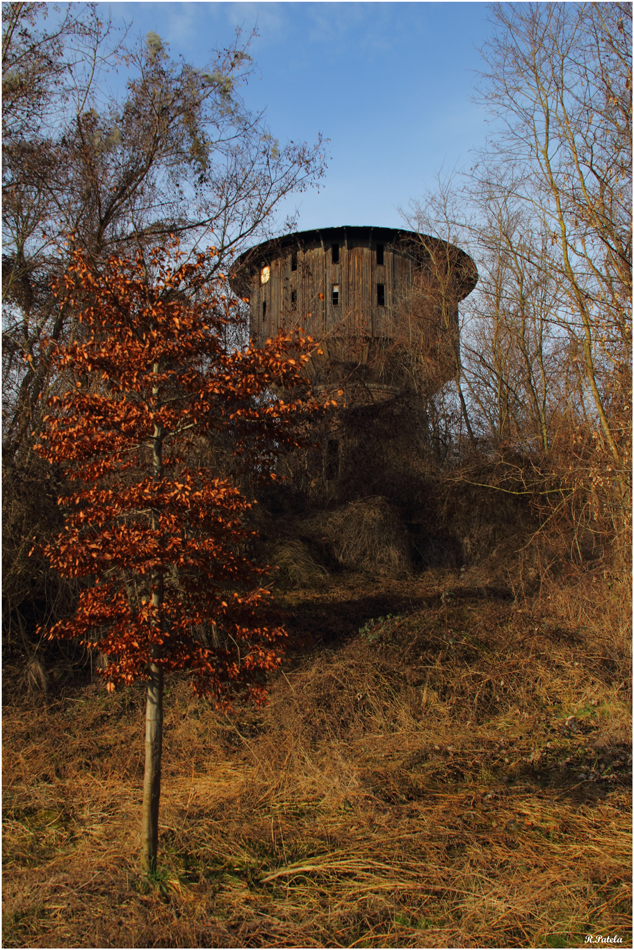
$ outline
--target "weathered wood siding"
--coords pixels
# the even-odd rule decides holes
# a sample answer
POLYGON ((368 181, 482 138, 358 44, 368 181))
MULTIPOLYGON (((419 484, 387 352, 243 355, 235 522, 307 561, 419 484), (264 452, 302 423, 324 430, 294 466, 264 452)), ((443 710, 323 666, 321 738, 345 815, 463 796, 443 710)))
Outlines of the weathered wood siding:
MULTIPOLYGON (((251 333, 256 343, 262 343, 283 327, 290 329, 298 324, 327 348, 330 359, 366 363, 376 359, 377 347, 386 348, 394 334, 395 320, 407 305, 408 298, 424 280, 433 282, 433 268, 428 268, 422 244, 416 245, 416 235, 394 229, 362 227, 342 227, 303 232, 263 244, 242 256, 239 261, 234 285, 241 294, 248 293, 251 309, 251 333), (338 260, 333 258, 332 244, 338 245, 338 260), (383 288, 383 303, 378 300, 378 286, 383 288), (333 301, 334 286, 338 288, 338 302, 333 301)), ((432 348, 451 344, 458 350, 458 300, 470 292, 477 280, 475 266, 465 253, 441 241, 427 240, 458 274, 450 297, 430 294, 423 319, 428 328, 432 348)))
POLYGON ((252 272, 249 284, 249 294, 252 313, 252 331, 255 339, 261 341, 277 332, 279 328, 300 322, 317 339, 340 330, 364 336, 390 337, 394 304, 413 287, 413 264, 411 259, 389 245, 385 238, 374 240, 369 229, 346 229, 339 237, 339 262, 332 263, 332 245, 336 240, 318 240, 293 247, 280 248, 276 257, 263 257, 258 268, 252 272), (384 287, 384 305, 379 305, 377 295, 379 284, 384 287), (377 263, 377 243, 383 246, 383 264, 377 263), (333 286, 339 286, 338 305, 333 304, 333 286), (262 283, 262 270, 269 267, 269 280, 262 283), (297 270, 292 269, 293 253, 297 258, 297 270))

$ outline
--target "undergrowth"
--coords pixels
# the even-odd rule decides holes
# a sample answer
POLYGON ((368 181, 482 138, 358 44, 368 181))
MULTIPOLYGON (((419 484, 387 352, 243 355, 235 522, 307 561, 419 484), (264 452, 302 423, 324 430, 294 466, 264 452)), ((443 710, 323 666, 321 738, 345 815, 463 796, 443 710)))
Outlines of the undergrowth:
POLYGON ((272 683, 269 707, 222 716, 194 698, 185 682, 173 679, 167 690, 159 873, 149 882, 138 873, 138 832, 143 766, 143 686, 107 695, 99 683, 4 707, 4 946, 165 947, 545 947, 589 945, 586 937, 621 938, 620 946, 631 946, 630 797, 631 768, 629 666, 623 597, 593 580, 603 599, 603 623, 589 605, 573 610, 560 587, 523 601, 471 586, 465 573, 436 571, 405 581, 354 576, 307 591, 291 589, 278 595, 296 639, 286 665, 272 683))

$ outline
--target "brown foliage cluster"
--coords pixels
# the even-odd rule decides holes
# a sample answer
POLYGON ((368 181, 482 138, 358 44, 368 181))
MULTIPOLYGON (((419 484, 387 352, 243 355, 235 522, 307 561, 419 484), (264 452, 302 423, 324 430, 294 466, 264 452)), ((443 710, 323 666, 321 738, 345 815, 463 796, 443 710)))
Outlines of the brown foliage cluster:
POLYGON ((71 487, 63 497, 64 529, 45 549, 45 555, 61 576, 84 580, 74 616, 55 623, 48 636, 70 638, 108 657, 108 686, 146 676, 150 659, 165 670, 190 669, 197 691, 221 697, 227 683, 250 688, 255 698, 263 696, 257 673, 277 666, 282 629, 272 619, 264 578, 266 570, 253 564, 244 551, 251 534, 244 522, 250 505, 232 481, 196 464, 196 445, 204 432, 231 430, 234 455, 240 456, 248 470, 262 478, 271 475, 275 452, 297 444, 299 417, 315 408, 298 401, 305 389, 299 372, 311 341, 280 336, 259 349, 233 350, 226 346, 226 327, 232 323, 232 307, 220 293, 219 286, 204 280, 208 257, 203 253, 190 263, 176 246, 127 260, 113 257, 97 271, 80 250, 57 288, 61 307, 74 309, 81 340, 56 349, 55 364, 66 391, 50 397, 37 448, 44 458, 60 466, 71 487), (258 400, 273 386, 293 391, 294 398, 286 402, 281 396, 258 400))
MULTIPOLYGON (((34 457, 33 450, 48 396, 64 392, 64 375, 52 359, 57 345, 81 339, 73 306, 60 306, 51 286, 71 265, 73 248, 81 248, 97 269, 111 256, 125 258, 168 242, 176 232, 193 246, 216 245, 218 253, 207 258, 207 277, 225 274, 237 249, 265 230, 278 201, 313 184, 324 172, 323 144, 319 135, 314 147, 298 141, 278 144, 259 116, 251 114, 238 91, 251 74, 250 38, 238 30, 234 41, 204 64, 171 59, 168 46, 152 31, 143 40, 101 16, 95 4, 68 5, 51 16, 45 3, 7 3, 3 8, 2 156, 3 160, 3 474, 5 489, 3 516, 5 555, 3 575, 4 646, 30 654, 37 649, 36 625, 63 618, 72 608, 79 585, 60 585, 59 576, 36 553, 25 563, 30 543, 46 544, 59 529, 56 493, 60 472, 34 457), (128 80, 116 93, 110 79, 124 62, 128 80)), ((236 343, 244 327, 235 327, 236 343)))

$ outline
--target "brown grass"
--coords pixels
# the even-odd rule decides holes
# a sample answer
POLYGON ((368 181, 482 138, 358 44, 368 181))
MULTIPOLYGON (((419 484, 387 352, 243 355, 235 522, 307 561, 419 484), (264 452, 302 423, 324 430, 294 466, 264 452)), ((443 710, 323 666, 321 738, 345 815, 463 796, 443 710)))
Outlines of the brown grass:
POLYGON ((396 509, 384 497, 376 496, 351 502, 334 510, 319 512, 303 522, 300 529, 323 545, 335 558, 342 567, 356 571, 369 571, 380 576, 401 576, 411 569, 408 535, 396 509))
POLYGON ((109 697, 95 684, 43 704, 4 708, 4 946, 45 947, 496 947, 582 946, 586 934, 622 937, 621 946, 631 946, 630 783, 631 771, 629 669, 620 633, 613 642, 556 611, 547 599, 519 604, 486 596, 453 573, 430 572, 419 581, 374 583, 349 577, 345 585, 283 595, 291 626, 314 640, 325 637, 329 614, 339 639, 308 654, 295 654, 272 684, 270 705, 262 711, 241 709, 230 719, 194 700, 185 682, 173 681, 167 700, 161 833, 161 871, 152 884, 138 874, 138 830, 142 775, 142 688, 134 688, 109 697))
POLYGON ((329 577, 327 569, 315 559, 305 543, 297 539, 285 539, 273 544, 265 559, 279 570, 273 576, 273 581, 276 586, 305 589, 322 586, 327 583, 329 577))

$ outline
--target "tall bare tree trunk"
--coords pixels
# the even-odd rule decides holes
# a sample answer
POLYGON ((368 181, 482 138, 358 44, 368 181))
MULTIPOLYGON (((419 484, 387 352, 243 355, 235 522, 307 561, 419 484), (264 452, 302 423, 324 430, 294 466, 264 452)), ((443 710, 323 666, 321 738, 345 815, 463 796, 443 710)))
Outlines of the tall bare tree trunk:
POLYGON ((158 825, 161 773, 162 735, 163 731, 163 694, 164 684, 162 667, 152 662, 149 667, 149 680, 147 694, 146 717, 144 789, 142 815, 142 837, 141 860, 142 870, 148 874, 155 873, 157 866, 158 840, 158 825))

